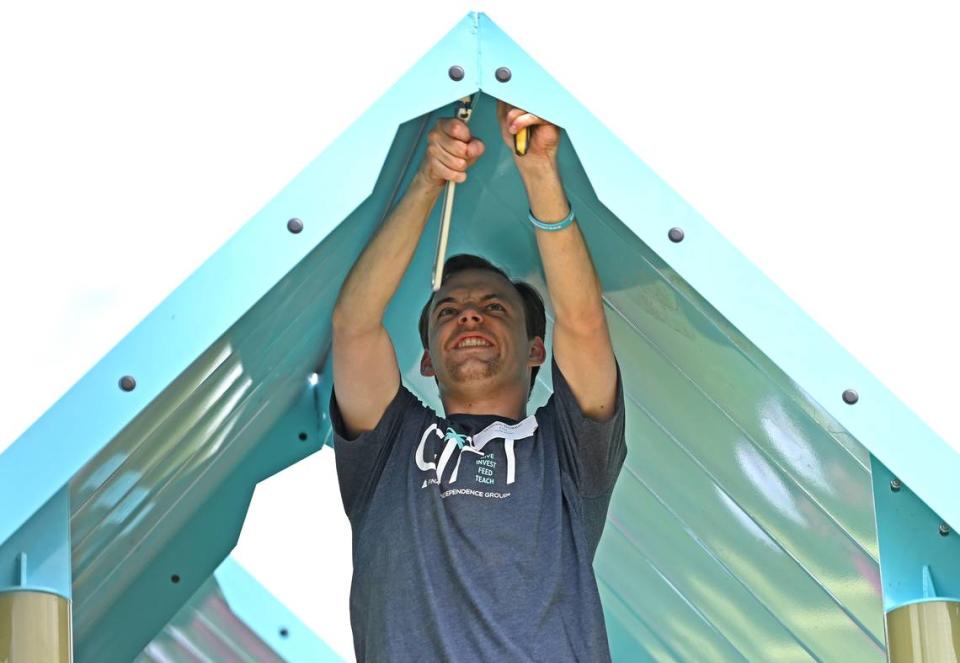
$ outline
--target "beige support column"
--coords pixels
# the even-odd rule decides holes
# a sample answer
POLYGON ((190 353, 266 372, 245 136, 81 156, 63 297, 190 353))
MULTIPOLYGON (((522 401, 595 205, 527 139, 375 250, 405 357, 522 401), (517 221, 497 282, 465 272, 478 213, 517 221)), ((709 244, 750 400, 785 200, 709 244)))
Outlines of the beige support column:
POLYGON ((906 605, 895 609, 886 614, 888 655, 891 663, 960 663, 960 602, 945 600, 933 600, 906 605))
POLYGON ((0 663, 72 663, 72 631, 70 602, 65 598, 56 594, 34 591, 19 591, 0 592, 0 663))

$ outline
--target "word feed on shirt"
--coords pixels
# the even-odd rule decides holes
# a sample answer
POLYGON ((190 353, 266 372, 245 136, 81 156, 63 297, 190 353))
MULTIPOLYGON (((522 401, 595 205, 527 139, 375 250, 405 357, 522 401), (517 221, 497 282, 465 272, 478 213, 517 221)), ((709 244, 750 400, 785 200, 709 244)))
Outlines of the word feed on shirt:
POLYGON ((495 483, 494 475, 494 471, 496 467, 496 461, 493 453, 491 452, 479 459, 475 461, 477 473, 475 477, 475 482, 483 484, 491 484, 495 483))

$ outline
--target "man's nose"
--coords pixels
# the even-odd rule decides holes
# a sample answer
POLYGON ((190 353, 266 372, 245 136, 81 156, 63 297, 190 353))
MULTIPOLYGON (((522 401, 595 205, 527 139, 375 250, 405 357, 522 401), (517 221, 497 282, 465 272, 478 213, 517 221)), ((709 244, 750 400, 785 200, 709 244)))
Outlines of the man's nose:
POLYGON ((479 310, 470 305, 461 310, 459 318, 460 324, 473 323, 477 323, 482 322, 483 318, 479 310))

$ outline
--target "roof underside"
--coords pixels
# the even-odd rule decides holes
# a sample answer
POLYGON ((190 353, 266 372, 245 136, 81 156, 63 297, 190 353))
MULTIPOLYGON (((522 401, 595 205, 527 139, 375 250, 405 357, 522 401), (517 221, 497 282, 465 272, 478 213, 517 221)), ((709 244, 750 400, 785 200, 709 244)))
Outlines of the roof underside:
MULTIPOLYGON (((613 499, 595 565, 615 661, 842 660, 883 661, 883 615, 867 451, 598 201, 568 139, 559 155, 566 187, 603 283, 607 315, 625 385, 629 453, 613 499)), ((401 125, 372 194, 92 461, 71 483, 78 660, 98 660, 125 623, 122 612, 175 591, 169 577, 196 562, 198 533, 210 528, 203 513, 229 513, 238 527, 253 483, 305 454, 298 432, 309 432, 309 445, 328 434, 328 425, 317 419, 313 401, 324 403, 329 370, 313 393, 302 394, 307 375, 322 368, 329 344, 329 317, 339 285, 372 233, 410 180, 424 148, 426 132, 439 115, 453 115, 448 107, 401 125)), ((547 293, 532 230, 525 220, 527 201, 507 148, 496 138, 493 98, 481 99, 470 127, 487 142, 487 151, 457 192, 449 254, 468 252, 481 254, 547 293)), ((386 318, 406 384, 426 402, 439 407, 434 383, 419 376, 416 318, 428 294, 439 211, 438 205, 386 318)), ((232 546, 234 535, 206 539, 208 574, 232 546)), ((544 402, 550 391, 550 370, 541 370, 531 408, 544 402)), ((175 611, 170 606, 152 632, 127 638, 137 652, 175 611)), ((169 599, 169 606, 182 604, 190 593, 169 599)))

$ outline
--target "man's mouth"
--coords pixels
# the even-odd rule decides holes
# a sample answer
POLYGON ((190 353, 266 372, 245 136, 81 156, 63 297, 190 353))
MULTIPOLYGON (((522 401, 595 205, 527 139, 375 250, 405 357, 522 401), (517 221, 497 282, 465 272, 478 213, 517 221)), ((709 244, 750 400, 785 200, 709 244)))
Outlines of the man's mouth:
POLYGON ((474 336, 468 336, 457 343, 453 348, 458 349, 480 347, 491 347, 494 345, 482 337, 474 336))

